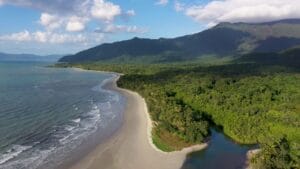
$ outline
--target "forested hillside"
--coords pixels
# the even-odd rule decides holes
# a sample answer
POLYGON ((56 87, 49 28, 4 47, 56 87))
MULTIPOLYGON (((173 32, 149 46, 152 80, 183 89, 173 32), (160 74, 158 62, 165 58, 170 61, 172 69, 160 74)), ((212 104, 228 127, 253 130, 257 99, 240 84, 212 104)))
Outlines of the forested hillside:
POLYGON ((296 67, 300 66, 300 48, 298 47, 293 48, 287 49, 277 53, 273 52, 267 53, 252 53, 240 56, 234 61, 237 63, 243 62, 245 63, 249 62, 262 64, 271 65, 275 65, 273 64, 280 65, 286 65, 296 67))
POLYGON ((253 24, 243 23, 221 23, 214 27, 195 34, 169 39, 162 38, 158 39, 152 39, 134 38, 129 40, 100 45, 73 55, 63 57, 60 61, 63 62, 78 62, 99 61, 113 63, 160 63, 186 61, 195 61, 202 57, 213 56, 220 58, 248 53, 259 52, 279 52, 288 48, 295 47, 300 45, 300 20, 283 20, 277 22, 253 24))

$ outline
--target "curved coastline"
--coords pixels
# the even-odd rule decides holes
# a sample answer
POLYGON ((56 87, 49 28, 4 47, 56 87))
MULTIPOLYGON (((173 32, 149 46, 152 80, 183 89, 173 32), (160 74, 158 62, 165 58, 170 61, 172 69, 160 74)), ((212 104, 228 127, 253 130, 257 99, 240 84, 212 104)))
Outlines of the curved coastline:
MULTIPOLYGON (((139 168, 150 169, 156 168, 157 169, 172 169, 181 168, 185 160, 188 153, 201 150, 207 147, 208 144, 206 143, 185 148, 180 151, 168 152, 164 152, 156 147, 153 143, 151 133, 153 125, 148 110, 145 100, 138 93, 118 87, 116 83, 121 75, 113 72, 104 72, 116 75, 109 80, 108 80, 104 86, 105 89, 112 90, 120 93, 127 98, 127 104, 124 113, 124 122, 120 129, 110 138, 105 142, 100 144, 89 153, 69 168, 72 169, 124 169, 135 169, 139 168)), ((77 68, 75 70, 86 71, 90 71, 77 68)))

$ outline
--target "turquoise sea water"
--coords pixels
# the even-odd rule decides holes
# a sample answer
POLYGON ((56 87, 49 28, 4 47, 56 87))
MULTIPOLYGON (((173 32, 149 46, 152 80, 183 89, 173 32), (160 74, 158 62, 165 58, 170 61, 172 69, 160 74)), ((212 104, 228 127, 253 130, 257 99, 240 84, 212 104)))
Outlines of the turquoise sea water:
POLYGON ((104 139, 118 128, 122 121, 122 110, 125 104, 125 98, 119 94, 114 92, 102 89, 105 80, 111 79, 114 75, 68 69, 47 68, 45 63, 0 62, 0 169, 16 169, 55 168, 68 158, 70 158, 70 154, 77 151, 78 147, 82 147, 93 140, 104 139))

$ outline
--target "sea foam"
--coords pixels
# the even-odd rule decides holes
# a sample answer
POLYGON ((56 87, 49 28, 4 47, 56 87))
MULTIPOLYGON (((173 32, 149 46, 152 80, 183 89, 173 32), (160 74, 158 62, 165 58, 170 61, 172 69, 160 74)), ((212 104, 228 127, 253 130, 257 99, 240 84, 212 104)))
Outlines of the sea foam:
POLYGON ((74 123, 80 123, 81 119, 79 118, 72 120, 74 123))
POLYGON ((31 146, 25 146, 17 145, 13 145, 13 147, 4 153, 2 154, 0 154, 0 164, 2 164, 12 159, 17 156, 24 151, 26 151, 26 150, 31 148, 31 146))
MULTIPOLYGON (((59 164, 61 160, 69 156, 71 152, 83 144, 87 137, 92 135, 100 130, 105 132, 107 126, 113 124, 113 119, 115 119, 122 110, 123 102, 120 102, 121 96, 116 92, 109 91, 102 88, 103 84, 107 82, 107 80, 92 88, 92 91, 105 95, 105 99, 100 101, 94 98, 90 98, 89 102, 90 110, 82 113, 78 116, 72 118, 67 122, 58 126, 54 126, 52 134, 49 136, 49 140, 38 142, 31 146, 15 145, 7 152, 0 154, 0 168, 11 169, 34 169, 43 167, 44 168, 56 168, 50 166, 59 164)), ((71 105, 73 110, 85 110, 80 105, 74 103, 71 105)))

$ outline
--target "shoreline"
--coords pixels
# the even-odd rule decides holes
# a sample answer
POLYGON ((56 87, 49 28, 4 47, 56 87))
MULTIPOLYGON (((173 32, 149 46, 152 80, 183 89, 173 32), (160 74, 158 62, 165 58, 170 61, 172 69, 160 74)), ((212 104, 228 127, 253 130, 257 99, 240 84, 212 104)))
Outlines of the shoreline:
MULTIPOLYGON (((138 93, 125 89, 119 88, 116 82, 122 74, 112 72, 96 71, 94 72, 101 72, 113 74, 114 76, 103 85, 103 89, 112 90, 120 93, 127 98, 127 104, 124 113, 123 125, 107 140, 103 143, 101 143, 81 159, 74 164, 66 168, 75 169, 94 169, 98 168, 105 169, 107 168, 112 169, 134 169, 139 168, 150 169, 154 168, 159 169, 172 169, 181 168, 186 158, 186 155, 192 152, 201 150, 207 147, 209 145, 206 143, 185 148, 179 151, 169 152, 165 152, 159 149, 154 145, 151 132, 153 126, 144 97, 143 99, 138 93)), ((92 70, 86 70, 78 68, 74 69, 81 71, 94 71, 92 70)))
POLYGON ((137 95, 142 98, 144 106, 144 112, 147 118, 147 126, 148 140, 151 145, 156 151, 167 154, 178 152, 184 152, 188 154, 192 152, 199 151, 207 147, 208 146, 208 142, 206 143, 198 144, 191 146, 183 148, 184 149, 168 152, 163 151, 156 146, 155 145, 153 142, 152 136, 153 122, 151 118, 149 113, 147 104, 145 100, 141 95, 136 92, 126 89, 120 88, 117 86, 117 82, 122 75, 124 75, 124 74, 108 71, 104 71, 88 70, 80 68, 73 67, 71 68, 77 71, 88 71, 93 72, 108 73, 113 75, 114 77, 110 78, 112 79, 107 79, 107 82, 104 83, 103 88, 106 89, 115 91, 120 93, 123 94, 123 92, 127 92, 133 94, 133 95, 137 95), (108 85, 105 83, 113 81, 114 84, 110 84, 108 85))
POLYGON ((254 168, 251 164, 251 159, 255 157, 261 150, 262 149, 254 149, 250 150, 247 152, 246 159, 247 157, 246 162, 246 169, 254 169, 254 168))

